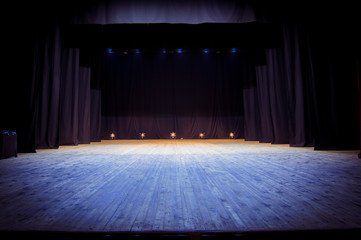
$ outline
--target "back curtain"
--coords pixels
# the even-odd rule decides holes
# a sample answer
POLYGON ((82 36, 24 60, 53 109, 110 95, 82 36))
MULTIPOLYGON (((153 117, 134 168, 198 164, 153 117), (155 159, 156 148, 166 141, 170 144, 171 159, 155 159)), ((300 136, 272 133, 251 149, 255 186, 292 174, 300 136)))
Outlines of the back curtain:
POLYGON ((106 53, 101 57, 99 66, 102 86, 102 139, 109 139, 111 133, 114 133, 116 138, 131 139, 138 138, 141 132, 146 133, 146 138, 156 139, 161 138, 169 138, 171 132, 176 132, 177 138, 199 138, 199 133, 204 133, 204 138, 228 138, 231 131, 238 138, 243 138, 243 110, 242 79, 247 77, 245 57, 242 53, 204 53, 199 50, 191 52, 176 53, 177 51, 162 53, 131 53, 127 54, 119 53, 106 53))

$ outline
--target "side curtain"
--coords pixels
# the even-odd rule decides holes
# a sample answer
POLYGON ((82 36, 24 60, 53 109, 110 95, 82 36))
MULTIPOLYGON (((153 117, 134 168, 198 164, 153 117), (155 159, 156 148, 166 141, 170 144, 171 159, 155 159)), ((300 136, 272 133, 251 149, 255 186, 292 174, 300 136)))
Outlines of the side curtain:
POLYGON ((261 142, 280 143, 288 144, 299 147, 308 146, 314 146, 316 150, 337 149, 358 149, 360 144, 360 127, 358 77, 357 72, 358 68, 357 59, 355 64, 355 56, 352 42, 348 42, 348 38, 340 37, 333 29, 323 30, 316 27, 307 30, 296 24, 283 24, 283 42, 279 47, 269 48, 255 57, 255 77, 244 81, 243 91, 244 103, 245 140, 256 140, 261 142))
POLYGON ((79 82, 80 82, 79 75, 79 49, 75 49, 63 48, 61 52, 61 79, 59 91, 59 132, 59 145, 78 145, 79 120, 79 97, 80 93, 79 82))
POLYGON ((283 25, 283 43, 281 46, 267 49, 262 53, 257 55, 254 60, 255 66, 254 77, 245 81, 243 87, 245 128, 245 139, 278 144, 289 144, 292 146, 309 146, 313 145, 312 122, 311 115, 307 113, 312 110, 310 105, 306 104, 307 89, 305 88, 305 84, 312 75, 307 69, 309 68, 308 62, 303 59, 307 56, 301 56, 302 43, 300 42, 299 29, 295 26, 283 25))
POLYGON ((35 134, 35 148, 56 148, 60 145, 76 145, 80 143, 90 143, 92 136, 92 130, 97 128, 91 126, 91 118, 98 118, 96 114, 100 114, 100 110, 90 106, 96 106, 100 107, 100 99, 96 94, 92 94, 91 73, 90 66, 80 66, 80 50, 75 48, 66 48, 62 46, 61 37, 61 30, 59 26, 46 29, 39 32, 35 44, 36 44, 34 56, 32 89, 32 98, 34 102, 35 134), (90 113, 94 110, 94 114, 90 113))
POLYGON ((82 66, 79 66, 79 85, 78 108, 78 134, 77 139, 79 144, 89 144, 91 141, 91 112, 92 108, 91 103, 91 68, 82 66))
MULTIPOLYGON (((102 101, 101 100, 102 96, 101 91, 101 73, 98 66, 100 64, 97 60, 92 62, 90 66, 91 66, 91 70, 90 72, 91 76, 90 87, 90 139, 91 142, 100 142, 101 140, 101 105, 102 101)), ((95 59, 98 59, 98 57, 95 57, 95 59)))
POLYGON ((61 71, 61 48, 60 27, 47 27, 49 28, 39 30, 35 44, 33 78, 33 86, 32 91, 34 91, 33 97, 35 105, 34 107, 35 123, 34 127, 35 131, 35 148, 57 148, 59 145, 59 128, 59 103, 60 93, 61 71))

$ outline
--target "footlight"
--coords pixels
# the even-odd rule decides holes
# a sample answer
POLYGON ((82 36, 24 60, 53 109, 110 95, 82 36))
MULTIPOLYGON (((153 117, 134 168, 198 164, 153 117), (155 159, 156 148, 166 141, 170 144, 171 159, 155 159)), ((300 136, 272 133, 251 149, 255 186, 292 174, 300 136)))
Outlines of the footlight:
POLYGON ((234 133, 232 132, 229 133, 229 138, 233 139, 234 137, 234 133))
POLYGON ((139 134, 140 138, 143 139, 146 137, 146 134, 143 132, 139 134))
POLYGON ((110 137, 112 140, 115 138, 115 134, 113 133, 112 134, 111 132, 110 137))
POLYGON ((176 133, 175 132, 171 132, 170 134, 170 138, 173 139, 177 138, 176 137, 176 133))
POLYGON ((202 139, 203 139, 205 135, 202 131, 199 135, 199 138, 202 139))

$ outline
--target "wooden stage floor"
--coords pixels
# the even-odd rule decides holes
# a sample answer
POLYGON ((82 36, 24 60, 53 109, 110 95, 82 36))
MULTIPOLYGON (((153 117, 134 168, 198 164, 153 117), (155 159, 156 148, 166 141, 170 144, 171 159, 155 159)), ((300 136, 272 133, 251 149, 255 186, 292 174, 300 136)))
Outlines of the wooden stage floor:
POLYGON ((361 161, 357 157, 357 151, 315 151, 310 148, 291 148, 286 145, 275 145, 237 140, 111 140, 87 145, 65 146, 55 150, 40 150, 34 154, 21 154, 16 158, 0 160, 0 230, 29 231, 136 232, 211 232, 268 231, 335 229, 361 229, 361 161))

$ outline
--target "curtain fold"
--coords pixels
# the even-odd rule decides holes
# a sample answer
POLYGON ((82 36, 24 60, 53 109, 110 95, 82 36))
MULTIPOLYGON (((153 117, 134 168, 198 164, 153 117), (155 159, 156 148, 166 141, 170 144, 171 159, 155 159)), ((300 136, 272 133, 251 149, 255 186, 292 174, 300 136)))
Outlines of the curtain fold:
POLYGON ((79 82, 79 49, 75 49, 63 48, 61 56, 62 60, 61 67, 61 75, 60 94, 59 101, 60 99, 59 116, 59 145, 77 145, 79 141, 78 140, 79 114, 79 97, 80 93, 79 82))
POLYGON ((60 29, 57 27, 50 27, 49 30, 43 31, 39 31, 36 44, 36 52, 34 58, 34 72, 33 85, 36 87, 32 89, 35 91, 34 97, 36 102, 36 108, 34 112, 36 116, 36 125, 34 126, 36 130, 35 138, 36 148, 57 148, 59 145, 58 131, 59 115, 59 106, 61 71, 61 46, 60 29))
POLYGON ((91 141, 91 108, 92 110, 91 101, 91 67, 80 66, 79 71, 79 91, 78 102, 79 100, 78 107, 78 140, 79 144, 89 144, 91 141))
POLYGON ((306 81, 303 69, 301 55, 301 47, 299 42, 301 37, 296 27, 290 29, 290 28, 284 30, 284 62, 285 76, 287 84, 286 92, 288 101, 287 108, 289 123, 289 142, 291 146, 300 146, 300 147, 309 145, 306 134, 307 134, 306 124, 307 120, 305 100, 304 97, 305 93, 304 82, 306 81))

